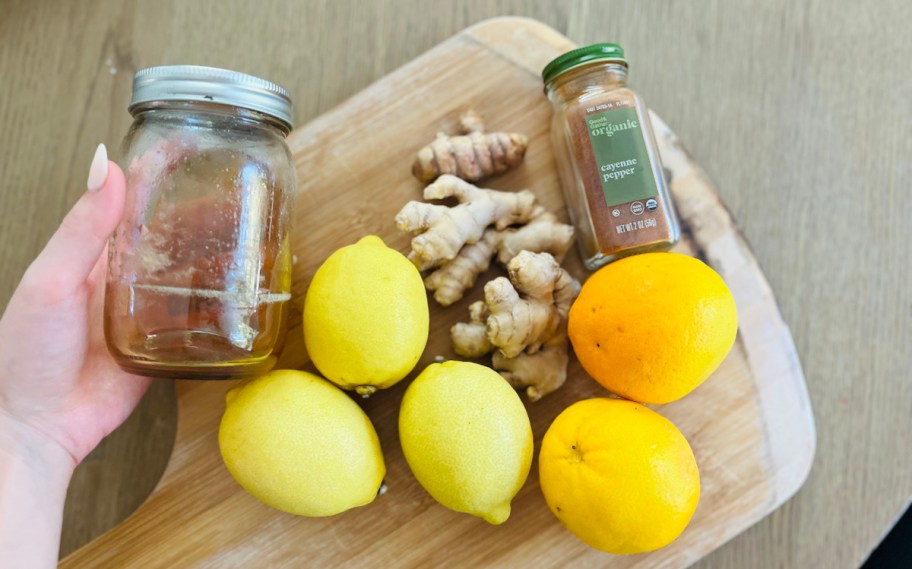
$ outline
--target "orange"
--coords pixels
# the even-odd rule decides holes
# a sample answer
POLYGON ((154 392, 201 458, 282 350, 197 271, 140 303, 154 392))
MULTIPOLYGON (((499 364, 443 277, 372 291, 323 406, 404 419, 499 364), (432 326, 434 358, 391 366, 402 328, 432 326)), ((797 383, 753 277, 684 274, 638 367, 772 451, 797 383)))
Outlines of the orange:
POLYGON ((699 473, 692 450, 684 437, 672 423, 657 413, 637 403, 618 399, 597 398, 577 402, 566 409, 555 419, 543 438, 539 459, 540 485, 549 508, 565 527, 589 546, 613 554, 628 554, 652 551, 669 544, 682 533, 695 511, 700 495, 699 473))
POLYGON ((603 267, 587 280, 569 313, 568 332, 576 354, 583 367, 597 382, 616 394, 641 403, 662 404, 681 398, 705 381, 719 366, 732 347, 737 333, 737 312, 732 294, 720 276, 700 260, 676 253, 649 253, 625 258, 603 267))

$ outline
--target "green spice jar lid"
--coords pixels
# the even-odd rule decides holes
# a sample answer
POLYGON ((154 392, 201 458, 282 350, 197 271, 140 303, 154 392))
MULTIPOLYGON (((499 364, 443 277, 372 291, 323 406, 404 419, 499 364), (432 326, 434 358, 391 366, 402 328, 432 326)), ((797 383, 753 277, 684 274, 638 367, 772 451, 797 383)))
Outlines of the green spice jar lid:
POLYGON ((571 69, 586 63, 597 61, 613 61, 627 64, 623 48, 619 44, 606 42, 590 45, 572 50, 559 56, 546 65, 542 72, 542 79, 546 84, 559 75, 571 69))

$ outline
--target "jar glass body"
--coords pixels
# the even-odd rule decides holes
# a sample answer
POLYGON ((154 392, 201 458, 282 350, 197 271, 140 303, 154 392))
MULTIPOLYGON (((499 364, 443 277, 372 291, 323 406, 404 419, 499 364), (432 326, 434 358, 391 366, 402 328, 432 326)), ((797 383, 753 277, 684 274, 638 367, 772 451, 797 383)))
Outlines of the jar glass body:
POLYGON ((123 143, 127 192, 124 216, 110 243, 104 320, 107 345, 117 363, 128 372, 157 377, 218 379, 250 376, 271 370, 283 343, 291 282, 289 219, 295 187, 295 173, 285 139, 287 127, 262 114, 224 105, 173 101, 147 104, 134 112, 135 120, 123 143))
POLYGON ((592 62, 564 72, 547 83, 546 92, 553 106, 551 138, 568 213, 577 230, 577 243, 586 265, 591 271, 620 257, 643 252, 669 249, 680 240, 680 227, 668 189, 646 107, 641 98, 626 85, 626 65, 614 62, 592 62))

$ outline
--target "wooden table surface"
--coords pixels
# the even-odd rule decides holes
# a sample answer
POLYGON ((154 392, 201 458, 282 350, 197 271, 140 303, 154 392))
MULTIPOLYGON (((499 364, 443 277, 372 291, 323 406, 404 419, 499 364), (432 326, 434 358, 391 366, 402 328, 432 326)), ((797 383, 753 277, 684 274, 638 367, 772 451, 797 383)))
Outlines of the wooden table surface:
MULTIPOLYGON (((817 421, 818 442, 816 463, 804 488, 782 508, 701 562, 704 567, 857 567, 909 503, 912 492, 912 284, 912 203, 909 192, 912 175, 912 38, 912 5, 906 0, 881 0, 876 8, 850 1, 745 0, 741 2, 599 1, 515 1, 450 3, 413 0, 353 1, 100 1, 2 0, 0 10, 0 307, 5 305, 20 276, 82 190, 95 145, 101 141, 116 149, 131 120, 126 110, 133 71, 150 65, 189 63, 223 66, 263 76, 288 87, 294 95, 296 122, 302 124, 466 26, 485 18, 512 13, 540 19, 580 43, 620 41, 628 51, 633 85, 676 132, 715 181, 765 269, 799 349, 817 421)), ((169 384, 160 381, 128 423, 103 443, 79 468, 68 497, 62 553, 69 552, 129 514, 151 490, 167 460, 174 429, 174 394, 169 384)))

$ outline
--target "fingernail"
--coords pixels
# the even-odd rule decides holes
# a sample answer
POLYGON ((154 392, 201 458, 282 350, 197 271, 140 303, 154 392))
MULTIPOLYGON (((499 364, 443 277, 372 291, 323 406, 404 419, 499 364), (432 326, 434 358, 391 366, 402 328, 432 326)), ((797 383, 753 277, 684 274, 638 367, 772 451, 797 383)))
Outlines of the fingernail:
POLYGON ((97 191, 103 186, 108 174, 108 161, 106 148, 104 144, 99 144, 96 151, 90 167, 87 183, 87 189, 90 191, 97 191))

